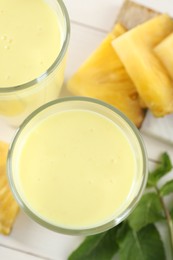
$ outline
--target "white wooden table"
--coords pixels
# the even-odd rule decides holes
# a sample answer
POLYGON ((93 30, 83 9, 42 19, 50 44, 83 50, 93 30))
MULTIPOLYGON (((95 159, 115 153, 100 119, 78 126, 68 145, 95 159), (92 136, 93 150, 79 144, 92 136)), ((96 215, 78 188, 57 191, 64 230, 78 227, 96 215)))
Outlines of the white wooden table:
MULTIPOLYGON (((65 0, 65 3, 69 12, 71 20, 71 39, 67 66, 66 75, 66 79, 70 77, 77 68, 98 45, 105 36, 112 28, 119 10, 123 2, 122 0, 65 0)), ((35 223, 30 219, 21 211, 18 216, 13 229, 11 235, 7 237, 0 235, 0 260, 37 260, 41 259, 62 260, 66 260, 70 252, 80 243, 83 238, 81 237, 77 237, 67 236, 55 233, 44 228, 35 223)), ((169 152, 173 161, 173 115, 160 119, 153 118, 150 113, 148 113, 141 130, 148 152, 150 167, 154 167, 158 160, 159 155, 165 151, 169 152)), ((162 12, 166 12, 173 16, 173 0, 136 0, 138 2, 162 12)), ((0 139, 9 142, 15 132, 0 121, 0 139)), ((167 177, 168 178, 173 178, 173 172, 167 177)), ((161 232, 165 232, 161 227, 161 232)), ((164 241, 166 247, 166 241, 164 241)))

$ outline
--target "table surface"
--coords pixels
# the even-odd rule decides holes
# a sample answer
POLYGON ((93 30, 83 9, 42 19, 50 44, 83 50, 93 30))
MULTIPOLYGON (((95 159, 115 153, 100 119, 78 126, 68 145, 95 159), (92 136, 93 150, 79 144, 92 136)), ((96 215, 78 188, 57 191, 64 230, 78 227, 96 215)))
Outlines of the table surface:
MULTIPOLYGON (((113 26, 120 8, 123 2, 122 0, 90 0, 86 1, 76 0, 64 0, 65 3, 69 12, 71 23, 71 38, 66 72, 65 79, 68 79, 88 56, 99 44, 113 26)), ((58 234, 48 230, 30 220, 21 210, 15 222, 11 235, 6 237, 0 234, 0 259, 5 260, 10 260, 14 259, 19 260, 37 260, 41 259, 60 260, 66 260, 72 250, 79 245, 83 238, 58 234)), ((141 129, 141 132, 145 142, 149 158, 149 162, 150 168, 154 167, 158 162, 159 155, 165 151, 168 151, 173 161, 173 114, 159 119, 154 118, 150 113, 148 113, 141 129)), ((159 11, 168 13, 173 17, 173 0, 139 0, 135 1, 159 11)), ((0 121, 0 139, 9 142, 15 132, 10 128, 0 121)), ((167 249, 167 258, 169 260, 169 248, 167 248, 166 238, 164 242, 167 249)), ((171 172, 167 178, 173 178, 173 172, 171 172)), ((164 229, 160 227, 160 232, 165 233, 164 229)))

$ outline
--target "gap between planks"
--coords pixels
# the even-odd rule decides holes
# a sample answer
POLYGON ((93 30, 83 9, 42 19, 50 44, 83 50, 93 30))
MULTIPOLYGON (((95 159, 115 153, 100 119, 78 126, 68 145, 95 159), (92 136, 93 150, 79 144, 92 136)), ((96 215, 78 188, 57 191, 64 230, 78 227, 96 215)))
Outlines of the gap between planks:
POLYGON ((49 258, 38 254, 36 254, 32 252, 27 251, 17 248, 10 246, 5 245, 1 243, 0 242, 0 247, 3 248, 8 249, 12 251, 16 251, 16 252, 24 254, 35 257, 42 260, 54 260, 53 258, 49 258))
POLYGON ((93 27, 95 26, 88 25, 84 23, 73 20, 70 20, 71 24, 78 25, 76 26, 82 27, 93 30, 94 31, 100 32, 106 34, 107 34, 111 31, 107 30, 97 27, 93 27))

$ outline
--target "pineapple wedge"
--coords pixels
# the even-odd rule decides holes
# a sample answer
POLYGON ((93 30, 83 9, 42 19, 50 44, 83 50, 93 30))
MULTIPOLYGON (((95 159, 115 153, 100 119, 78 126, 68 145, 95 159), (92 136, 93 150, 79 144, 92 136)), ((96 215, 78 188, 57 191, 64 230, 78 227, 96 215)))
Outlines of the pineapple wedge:
POLYGON ((144 118, 144 110, 140 106, 139 98, 135 87, 125 70, 119 58, 116 53, 115 53, 111 44, 112 40, 118 37, 127 31, 118 23, 114 28, 112 32, 108 35, 98 48, 91 56, 79 69, 72 77, 67 83, 67 87, 72 93, 76 95, 87 96, 99 99, 108 103, 114 106, 126 114, 136 125, 138 127, 140 126, 144 118))
POLYGON ((166 70, 159 60, 154 54, 153 47, 161 41, 170 34, 173 30, 173 20, 164 14, 165 15, 160 15, 145 23, 140 25, 114 40, 112 44, 115 50, 125 67, 127 72, 133 81, 141 98, 148 108, 150 108, 153 114, 158 117, 173 112, 173 84, 166 70))
POLYGON ((8 145, 7 144, 0 141, 0 233, 7 235, 10 233, 12 226, 19 208, 12 195, 9 187, 6 175, 6 161, 7 157, 8 145))
POLYGON ((173 33, 170 34, 170 35, 154 48, 154 50, 156 54, 161 61, 164 65, 173 80, 173 77, 173 45, 173 33))

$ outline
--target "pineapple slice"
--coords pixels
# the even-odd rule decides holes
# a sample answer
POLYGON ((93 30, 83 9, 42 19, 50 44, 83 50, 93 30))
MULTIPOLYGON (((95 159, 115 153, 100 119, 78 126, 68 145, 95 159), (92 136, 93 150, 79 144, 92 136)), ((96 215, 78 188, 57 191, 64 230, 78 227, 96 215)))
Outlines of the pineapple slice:
POLYGON ((154 48, 154 50, 159 59, 161 60, 171 77, 173 80, 173 50, 172 52, 173 46, 173 33, 170 34, 170 35, 154 48))
POLYGON ((170 34, 173 30, 173 20, 166 15, 160 15, 135 28, 114 40, 112 44, 115 50, 125 67, 127 72, 133 81, 141 98, 148 108, 150 108, 153 114, 158 117, 173 112, 173 84, 166 70, 159 60, 158 60, 153 51, 153 47, 161 41, 170 34))
POLYGON ((12 195, 9 187, 6 175, 6 162, 7 156, 8 146, 6 143, 0 142, 0 233, 7 235, 10 233, 13 223, 19 208, 12 195))
POLYGON ((115 53, 111 44, 112 40, 118 37, 123 34, 126 30, 119 24, 117 24, 112 31, 105 39, 95 52, 91 56, 79 69, 72 77, 67 83, 67 87, 72 93, 76 95, 87 96, 99 99, 108 103, 114 106, 123 112, 139 127, 144 119, 144 110, 140 106, 139 98, 135 87, 125 70, 119 58, 116 53, 115 53))

